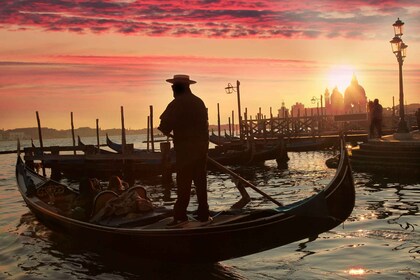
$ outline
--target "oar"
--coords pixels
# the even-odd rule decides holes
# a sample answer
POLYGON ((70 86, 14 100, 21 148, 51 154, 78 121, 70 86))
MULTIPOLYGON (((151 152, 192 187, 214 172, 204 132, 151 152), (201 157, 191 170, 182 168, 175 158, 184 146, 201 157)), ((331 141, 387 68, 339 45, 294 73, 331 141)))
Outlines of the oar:
POLYGON ((242 177, 231 170, 227 168, 221 164, 210 157, 208 156, 207 158, 209 162, 223 171, 229 174, 235 178, 239 180, 247 186, 251 188, 272 202, 279 206, 283 206, 283 204, 272 197, 265 193, 259 189, 254 185, 242 177))
MULTIPOLYGON (((234 177, 242 182, 247 186, 251 188, 275 204, 279 206, 283 206, 283 204, 262 191, 255 186, 251 183, 237 174, 216 161, 208 156, 207 157, 208 161, 220 169, 234 177)), ((169 139, 169 137, 173 138, 173 135, 169 133, 170 134, 165 134, 169 139)))

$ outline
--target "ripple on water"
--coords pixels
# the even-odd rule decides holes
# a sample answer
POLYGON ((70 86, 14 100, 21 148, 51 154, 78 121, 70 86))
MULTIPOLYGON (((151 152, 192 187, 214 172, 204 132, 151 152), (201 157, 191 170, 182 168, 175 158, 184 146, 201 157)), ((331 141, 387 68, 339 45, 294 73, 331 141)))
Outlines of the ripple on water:
MULTIPOLYGON (((405 183, 388 178, 381 178, 364 173, 354 173, 356 188, 356 204, 352 215, 345 223, 328 232, 322 234, 314 241, 305 240, 256 254, 211 265, 198 266, 189 264, 182 266, 165 263, 145 263, 136 259, 129 259, 113 254, 100 254, 89 250, 67 237, 51 231, 40 223, 36 219, 29 211, 16 189, 14 170, 16 155, 0 155, 0 186, 0 263, 1 271, 0 278, 15 279, 223 279, 406 279, 420 279, 420 237, 418 233, 419 224, 420 184, 416 182, 405 183)), ((287 170, 278 170, 276 161, 267 161, 264 166, 248 167, 234 170, 251 182, 280 201, 287 203, 297 201, 321 190, 334 176, 335 170, 326 168, 325 160, 334 155, 332 151, 320 152, 289 153, 290 159, 287 170)), ((217 172, 208 172, 209 203, 212 210, 223 210, 228 208, 240 198, 233 181, 228 175, 217 172)), ((173 205, 176 194, 173 188, 169 198, 165 197, 162 185, 156 185, 156 181, 148 179, 143 181, 151 197, 160 204, 169 206, 173 205)), ((252 201, 246 208, 264 208, 273 207, 272 203, 263 198, 248 188, 252 201)), ((189 210, 196 210, 196 198, 193 196, 189 210)), ((92 144, 97 140, 92 138, 92 144)))

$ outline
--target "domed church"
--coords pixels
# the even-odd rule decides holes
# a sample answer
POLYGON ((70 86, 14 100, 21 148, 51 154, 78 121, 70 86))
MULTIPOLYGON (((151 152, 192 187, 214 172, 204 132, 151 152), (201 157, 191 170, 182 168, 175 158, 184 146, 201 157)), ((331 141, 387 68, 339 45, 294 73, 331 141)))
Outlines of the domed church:
POLYGON ((367 104, 367 99, 365 91, 363 87, 359 85, 358 81, 355 75, 353 73, 353 77, 351 83, 347 88, 345 91, 344 96, 344 110, 346 114, 358 113, 362 113, 366 112, 367 104))

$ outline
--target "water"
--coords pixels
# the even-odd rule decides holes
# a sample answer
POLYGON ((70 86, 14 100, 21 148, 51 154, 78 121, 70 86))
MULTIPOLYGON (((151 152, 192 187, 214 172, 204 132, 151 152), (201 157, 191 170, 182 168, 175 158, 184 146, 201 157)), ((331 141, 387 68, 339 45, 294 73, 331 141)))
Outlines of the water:
MULTIPOLYGON (((314 241, 304 240, 256 254, 208 265, 157 263, 148 263, 140 259, 127 258, 113 253, 112 248, 105 253, 89 250, 75 241, 50 230, 38 222, 26 206, 16 187, 14 170, 16 159, 16 154, 0 154, 0 279, 420 279, 420 186, 419 182, 399 182, 395 179, 381 178, 365 173, 354 173, 356 188, 356 204, 353 213, 345 223, 328 232, 322 234, 314 241)), ((277 170, 275 161, 268 161, 262 166, 244 168, 237 171, 264 191, 284 203, 294 202, 315 193, 331 180, 335 171, 325 166, 325 160, 334 155, 333 151, 289 153, 290 161, 288 170, 277 170)), ((220 210, 228 208, 239 199, 239 194, 229 176, 221 173, 209 172, 209 203, 212 210, 220 210)), ((150 179, 138 183, 144 184, 156 203, 171 205, 174 201, 164 201, 162 189, 158 181, 150 179)), ((268 208, 274 206, 252 190, 248 190, 253 200, 247 207, 254 208, 268 208)), ((44 146, 55 145, 71 145, 71 139, 44 140, 44 146)), ((128 136, 127 143, 135 143, 135 147, 144 147, 142 136, 128 136)), ((16 142, 0 142, 0 150, 16 150, 16 142)), ((85 138, 84 143, 95 144, 96 138, 85 138)), ((194 197, 189 210, 194 210, 196 206, 194 197)), ((22 146, 29 146, 30 142, 22 142, 22 146)), ((265 237, 255 235, 256 239, 265 237)))

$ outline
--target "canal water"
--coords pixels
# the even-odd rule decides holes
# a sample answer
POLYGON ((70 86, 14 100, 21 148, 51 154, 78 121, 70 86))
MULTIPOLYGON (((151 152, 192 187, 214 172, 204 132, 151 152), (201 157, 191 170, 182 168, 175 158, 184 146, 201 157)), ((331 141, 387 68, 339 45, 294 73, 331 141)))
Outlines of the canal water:
MULTIPOLYGON (((350 218, 341 225, 311 241, 304 240, 256 254, 208 265, 161 263, 151 263, 143 260, 141 250, 136 258, 118 255, 110 248, 101 253, 86 248, 67 237, 50 230, 38 221, 26 206, 17 189, 15 178, 16 154, 2 154, 0 158, 0 279, 420 279, 420 183, 404 179, 381 177, 366 173, 354 173, 356 189, 356 204, 350 218)), ((266 161, 264 165, 241 168, 238 172, 271 196, 286 204, 302 199, 319 191, 332 179, 335 170, 326 168, 325 160, 335 155, 338 151, 319 151, 311 152, 289 153, 290 161, 286 170, 278 170, 275 161, 266 161)), ((209 202, 211 209, 216 211, 226 209, 239 200, 240 196, 230 177, 226 174, 209 171, 208 180, 209 202)), ((165 197, 159 181, 153 178, 136 182, 145 186, 156 204, 171 206, 176 197, 174 191, 169 200, 165 197)), ((252 208, 270 208, 274 205, 251 190, 247 190, 253 200, 245 207, 252 208)), ((144 136, 128 136, 127 143, 134 143, 137 148, 145 147, 144 136)), ((71 139, 44 140, 44 146, 57 145, 71 145, 71 139)), ((0 143, 0 150, 16 150, 16 142, 4 142, 0 143)), ((196 210, 196 201, 194 196, 191 201, 190 210, 196 210)), ((87 144, 95 144, 96 138, 82 139, 87 144)), ((23 147, 29 146, 30 142, 22 142, 23 147)), ((256 240, 265 236, 255 236, 256 240)))

